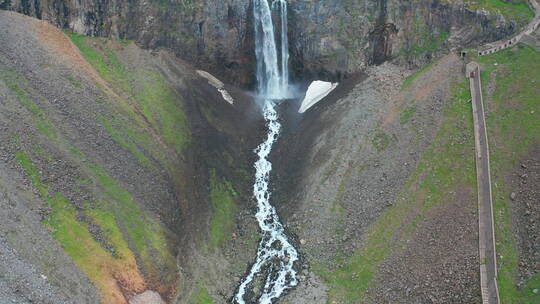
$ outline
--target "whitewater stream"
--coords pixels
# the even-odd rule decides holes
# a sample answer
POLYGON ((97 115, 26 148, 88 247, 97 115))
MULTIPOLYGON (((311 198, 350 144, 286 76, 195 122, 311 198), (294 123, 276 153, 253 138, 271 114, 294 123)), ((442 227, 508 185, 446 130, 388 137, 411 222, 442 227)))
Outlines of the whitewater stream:
POLYGON ((257 204, 258 209, 256 216, 261 232, 262 238, 259 244, 255 262, 247 275, 242 281, 234 298, 235 303, 246 304, 244 297, 253 286, 258 276, 265 276, 258 300, 259 304, 270 304, 281 296, 285 291, 298 284, 294 267, 299 258, 298 253, 286 235, 275 208, 270 204, 271 192, 269 188, 269 181, 272 165, 268 160, 273 146, 280 134, 281 126, 276 108, 279 100, 286 99, 289 95, 289 87, 287 23, 287 0, 276 0, 270 5, 267 0, 254 0, 255 42, 256 47, 258 95, 263 104, 262 109, 264 118, 268 129, 266 139, 255 149, 258 159, 254 166, 256 171, 253 191, 257 204), (272 9, 276 10, 281 18, 281 55, 278 59, 278 51, 272 17, 272 9))

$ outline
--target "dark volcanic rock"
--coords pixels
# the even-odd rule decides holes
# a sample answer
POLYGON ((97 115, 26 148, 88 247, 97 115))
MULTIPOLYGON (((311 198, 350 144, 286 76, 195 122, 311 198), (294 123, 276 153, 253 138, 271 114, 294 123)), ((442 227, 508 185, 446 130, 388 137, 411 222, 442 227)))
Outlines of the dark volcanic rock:
MULTIPOLYGON (((497 40, 514 32, 518 26, 514 21, 504 19, 500 16, 466 9, 463 5, 442 3, 436 0, 408 1, 384 0, 334 1, 289 0, 290 12, 289 16, 292 63, 297 77, 308 78, 317 77, 329 79, 340 79, 345 75, 359 71, 369 64, 378 64, 395 58, 401 64, 419 66, 452 47, 475 45, 479 43, 497 40)), ((131 39, 148 48, 166 47, 174 51, 178 56, 214 73, 233 79, 238 83, 249 86, 253 80, 254 54, 251 13, 251 0, 163 0, 159 1, 91 0, 80 1, 70 0, 0 0, 0 8, 11 9, 46 20, 59 27, 69 29, 85 35, 131 39)))

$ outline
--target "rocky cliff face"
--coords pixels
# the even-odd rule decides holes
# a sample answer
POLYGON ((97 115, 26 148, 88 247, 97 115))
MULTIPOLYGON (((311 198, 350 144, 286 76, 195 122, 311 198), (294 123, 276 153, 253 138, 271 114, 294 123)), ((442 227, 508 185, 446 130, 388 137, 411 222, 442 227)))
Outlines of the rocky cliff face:
POLYGON ((78 33, 90 36, 100 36, 136 40, 139 44, 152 49, 163 47, 173 50, 182 58, 196 63, 203 68, 213 67, 225 75, 236 75, 235 79, 247 84, 251 64, 244 62, 248 56, 249 50, 254 48, 248 46, 251 42, 248 31, 250 0, 240 0, 211 1, 203 0, 167 0, 155 1, 95 0, 85 1, 67 0, 2 0, 0 7, 13 10, 45 20, 61 28, 66 28, 78 33))
POLYGON ((463 4, 450 4, 446 2, 428 0, 414 1, 374 0, 352 1, 347 0, 332 2, 299 0, 291 3, 293 23, 291 32, 295 67, 298 72, 314 74, 320 77, 340 78, 341 76, 359 71, 369 64, 379 64, 388 60, 395 60, 401 64, 412 66, 418 66, 429 61, 433 57, 454 47, 476 45, 481 42, 497 40, 515 31, 518 26, 516 22, 504 19, 497 15, 491 15, 467 9, 463 4))
MULTIPOLYGON (((423 64, 432 57, 453 47, 495 40, 510 34, 519 26, 517 22, 484 12, 469 10, 463 4, 443 2, 437 0, 403 1, 392 0, 330 1, 290 0, 290 30, 292 61, 297 77, 309 78, 313 76, 336 79, 363 69, 367 65, 381 63, 388 60, 396 60, 400 63, 416 66, 423 64)), ((136 40, 140 44, 149 48, 167 47, 183 58, 244 85, 249 85, 253 78, 253 43, 251 25, 251 0, 163 0, 159 1, 91 0, 86 1, 32 0, 0 0, 0 8, 11 9, 46 20, 59 27, 70 29, 78 33, 93 36, 103 36, 136 40)))

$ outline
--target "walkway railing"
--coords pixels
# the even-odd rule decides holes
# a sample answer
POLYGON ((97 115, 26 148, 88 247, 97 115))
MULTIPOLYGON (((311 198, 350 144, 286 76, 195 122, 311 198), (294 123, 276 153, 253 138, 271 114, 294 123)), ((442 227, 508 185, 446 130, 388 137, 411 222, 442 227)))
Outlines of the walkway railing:
POLYGON ((529 4, 535 12, 535 16, 531 22, 525 27, 525 29, 515 36, 513 38, 495 42, 484 46, 488 49, 478 51, 478 55, 482 56, 494 53, 512 46, 518 43, 525 35, 529 35, 535 31, 540 25, 540 4, 535 0, 529 0, 529 4))
POLYGON ((472 62, 467 65, 466 71, 467 76, 470 80, 470 87, 472 99, 473 118, 474 122, 476 168, 477 176, 478 200, 479 238, 480 275, 482 300, 483 304, 499 304, 499 296, 497 282, 497 266, 493 209, 492 194, 490 173, 489 150, 481 84, 480 75, 480 69, 477 63, 472 62))

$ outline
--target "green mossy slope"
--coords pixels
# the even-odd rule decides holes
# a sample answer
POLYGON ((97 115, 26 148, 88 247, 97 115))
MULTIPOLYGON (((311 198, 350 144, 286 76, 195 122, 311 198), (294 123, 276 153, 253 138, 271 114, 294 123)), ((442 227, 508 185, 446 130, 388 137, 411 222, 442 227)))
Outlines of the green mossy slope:
POLYGON ((498 278, 501 303, 524 303, 531 304, 540 302, 540 295, 533 293, 533 289, 540 289, 540 274, 536 273, 525 282, 521 288, 517 288, 520 257, 517 240, 513 209, 507 177, 509 172, 519 165, 520 158, 540 144, 540 54, 532 48, 524 45, 519 45, 514 48, 502 51, 496 54, 478 58, 483 68, 482 77, 483 87, 489 113, 487 121, 490 144, 490 156, 495 208, 496 235, 499 270, 498 278), (492 92, 488 91, 491 83, 495 84, 492 92))

